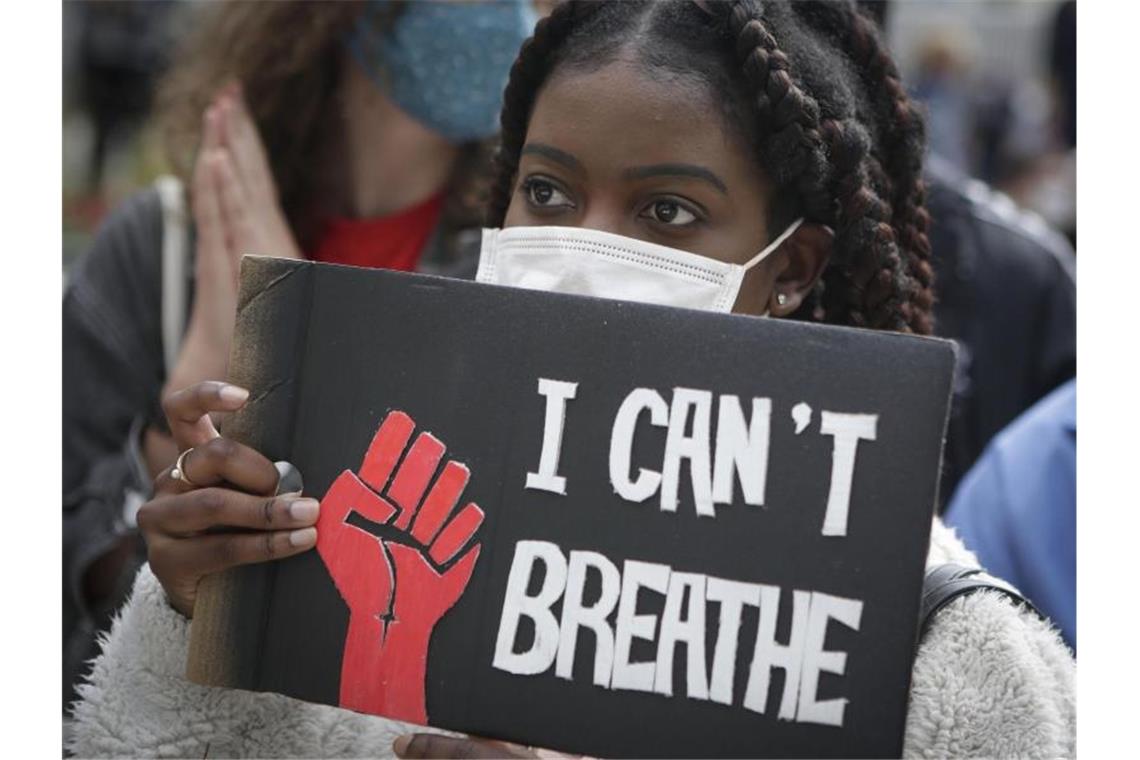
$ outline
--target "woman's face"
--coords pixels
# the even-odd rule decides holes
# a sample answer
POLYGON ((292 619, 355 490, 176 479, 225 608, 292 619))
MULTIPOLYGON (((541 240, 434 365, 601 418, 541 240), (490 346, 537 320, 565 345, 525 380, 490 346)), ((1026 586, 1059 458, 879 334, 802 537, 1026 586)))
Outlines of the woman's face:
MULTIPOLYGON (((539 92, 520 159, 518 177, 504 226, 554 225, 595 229, 673 247, 725 262, 746 263, 782 230, 769 230, 766 223, 769 190, 755 159, 741 138, 725 128, 720 108, 703 88, 685 79, 648 76, 638 65, 619 60, 594 71, 556 73, 539 92)), ((733 311, 758 315, 770 307, 775 315, 795 309, 790 300, 778 309, 773 293, 780 283, 798 234, 748 273, 733 311)))

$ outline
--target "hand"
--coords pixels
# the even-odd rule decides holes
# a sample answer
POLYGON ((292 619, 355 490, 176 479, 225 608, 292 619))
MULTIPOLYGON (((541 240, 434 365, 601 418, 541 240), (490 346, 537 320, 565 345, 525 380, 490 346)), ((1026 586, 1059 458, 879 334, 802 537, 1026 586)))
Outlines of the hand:
POLYGON ((236 310, 240 255, 235 252, 223 213, 223 190, 233 182, 231 162, 221 142, 221 126, 218 105, 214 104, 203 115, 202 142, 194 168, 191 201, 196 234, 195 277, 195 296, 185 337, 175 366, 170 370, 163 393, 164 398, 170 390, 188 387, 212 377, 225 377, 236 310))
POLYGON ((236 82, 223 89, 216 101, 220 142, 227 159, 223 186, 223 213, 230 236, 238 256, 249 254, 287 258, 300 258, 301 254, 280 206, 277 189, 261 138, 243 96, 240 85, 236 82))
POLYGON ((279 204, 276 188, 260 137, 242 97, 239 86, 234 83, 221 91, 203 116, 202 141, 193 177, 193 212, 197 231, 195 300, 182 351, 167 383, 167 389, 186 387, 210 377, 222 377, 226 372, 236 307, 240 259, 245 253, 299 259, 301 254, 279 204))
POLYGON ((568 758, 577 757, 553 751, 524 746, 507 742, 471 737, 455 737, 426 733, 402 735, 394 741, 393 748, 398 758, 437 758, 441 760, 453 758, 568 758))
POLYGON ((435 625, 465 591, 480 552, 478 543, 456 561, 483 521, 483 511, 470 502, 449 520, 469 479, 467 466, 448 460, 429 491, 430 481, 446 449, 431 433, 421 432, 402 459, 415 425, 404 412, 390 412, 375 434, 358 473, 343 471, 322 499, 318 551, 351 614, 342 663, 340 705, 347 708, 421 723, 426 722, 425 674, 430 636, 435 625), (359 518, 375 526, 375 532, 359 524, 359 518))
POLYGON ((171 466, 155 479, 155 496, 141 507, 136 520, 147 545, 150 567, 164 588, 172 606, 186 617, 192 617, 198 584, 203 577, 238 565, 283 558, 308 550, 316 544, 319 503, 296 494, 275 496, 279 474, 272 462, 254 450, 220 436, 209 416, 211 412, 231 412, 243 407, 249 392, 221 382, 204 382, 170 395, 163 405, 173 437, 181 449, 190 449, 182 461, 185 479, 173 479, 171 466))

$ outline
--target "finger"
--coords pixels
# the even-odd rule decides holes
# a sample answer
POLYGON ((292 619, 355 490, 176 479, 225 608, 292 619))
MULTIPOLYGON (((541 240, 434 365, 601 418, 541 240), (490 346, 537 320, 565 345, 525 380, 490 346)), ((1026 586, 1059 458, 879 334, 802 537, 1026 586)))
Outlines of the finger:
MULTIPOLYGON (((279 474, 273 463, 257 451, 227 438, 219 436, 191 449, 182 459, 182 478, 198 489, 225 483, 240 491, 257 495, 272 496, 276 493, 279 474)), ((168 487, 167 480, 169 473, 163 473, 156 482, 156 490, 178 493, 181 489, 168 487)))
POLYGON ((172 536, 187 536, 213 528, 224 527, 271 531, 296 529, 315 525, 319 515, 319 504, 315 499, 292 496, 258 496, 224 488, 205 488, 178 495, 162 496, 144 504, 137 514, 137 523, 144 533, 160 532, 172 536))
POLYGON ((217 147, 228 148, 233 140, 233 129, 229 106, 230 98, 227 88, 223 88, 216 96, 212 107, 215 112, 217 120, 217 130, 218 140, 217 147))
POLYGON ((230 147, 234 150, 238 171, 244 184, 254 192, 260 193, 265 201, 275 201, 275 187, 266 152, 258 130, 239 88, 230 100, 231 105, 227 114, 231 138, 230 147))
POLYGON ((517 750, 509 749, 506 745, 468 738, 447 736, 425 733, 398 736, 392 747, 399 758, 480 758, 533 757, 517 750))
POLYGON ((463 464, 451 460, 445 466, 419 510, 411 531, 412 536, 425 546, 430 544, 456 505, 470 477, 470 470, 463 464))
POLYGON ((414 423, 408 415, 399 411, 392 411, 386 417, 377 430, 365 455, 359 471, 360 478, 375 490, 381 491, 386 484, 408 442, 414 429, 414 423))
POLYGON ((217 101, 214 101, 203 113, 202 135, 200 149, 200 155, 204 155, 210 150, 222 144, 222 131, 221 116, 217 101))
POLYGON ((238 182, 233 172, 232 160, 227 149, 222 146, 214 150, 208 158, 210 176, 225 253, 221 258, 227 268, 231 281, 235 284, 239 282, 241 257, 252 245, 248 208, 238 182))
POLYGON ((416 511, 431 480, 446 450, 446 446, 438 439, 428 432, 423 432, 417 438, 398 469, 386 494, 402 510, 393 525, 402 530, 406 529, 416 511))
POLYGON ((170 394, 163 401, 163 407, 171 434, 181 450, 197 446, 217 437, 218 433, 208 415, 212 412, 228 412, 240 409, 248 398, 250 392, 237 386, 217 381, 205 381, 170 394))
POLYGON ((188 574, 201 577, 223 571, 236 566, 280 559, 301 553, 314 547, 317 539, 317 529, 312 526, 299 529, 250 533, 228 533, 210 534, 181 539, 168 539, 158 542, 158 550, 162 555, 162 562, 181 569, 188 574))
POLYGON ((232 153, 224 148, 218 151, 212 165, 223 226, 231 245, 231 253, 235 256, 251 253, 273 254, 273 251, 257 251, 249 250, 252 244, 249 225, 251 211, 246 190, 242 185, 237 175, 232 153))
POLYGON ((215 181, 212 176, 212 165, 217 148, 212 148, 203 152, 196 163, 193 180, 193 196, 192 203, 198 243, 197 248, 199 257, 205 258, 204 264, 220 264, 224 259, 226 248, 225 233, 215 181))
POLYGON ((429 549, 429 556, 439 565, 445 564, 451 559, 468 543, 480 526, 484 518, 484 512, 473 502, 466 505, 460 512, 443 530, 429 549))

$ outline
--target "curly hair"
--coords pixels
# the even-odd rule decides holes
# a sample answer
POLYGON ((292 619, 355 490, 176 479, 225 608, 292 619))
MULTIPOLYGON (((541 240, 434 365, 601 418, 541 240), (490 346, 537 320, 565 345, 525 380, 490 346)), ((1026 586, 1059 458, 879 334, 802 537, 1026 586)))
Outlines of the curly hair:
POLYGON ((541 22, 519 52, 506 89, 487 223, 501 227, 515 187, 519 160, 537 93, 555 70, 596 70, 624 52, 649 69, 665 69, 698 79, 718 97, 725 122, 744 136, 775 189, 773 207, 765 210, 771 226, 783 226, 797 216, 830 227, 835 234, 831 257, 818 284, 793 317, 844 325, 925 334, 932 333, 933 273, 921 174, 925 132, 921 114, 905 93, 893 61, 876 28, 850 0, 738 0, 696 3, 689 0, 588 2, 564 0, 541 22))
MULTIPOLYGON (((361 0, 281 0, 277 2, 210 2, 187 11, 199 15, 158 89, 156 108, 170 166, 188 186, 201 136, 202 115, 219 89, 231 80, 240 81, 253 118, 262 137, 283 210, 303 250, 315 242, 324 221, 343 198, 347 158, 343 154, 343 103, 341 99, 346 37, 366 6, 361 0)), ((478 225, 485 196, 483 189, 490 151, 489 142, 465 145, 452 176, 442 222, 445 232, 478 225)), ((404 2, 385 3, 373 21, 382 29, 395 22, 403 8, 404 2)))

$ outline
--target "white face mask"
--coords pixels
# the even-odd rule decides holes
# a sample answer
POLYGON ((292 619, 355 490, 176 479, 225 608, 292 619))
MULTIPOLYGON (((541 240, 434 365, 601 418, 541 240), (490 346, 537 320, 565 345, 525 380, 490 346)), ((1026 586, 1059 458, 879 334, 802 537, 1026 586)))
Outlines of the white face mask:
POLYGON ((745 273, 773 252, 798 229, 803 220, 799 218, 766 247, 745 264, 731 264, 688 252, 593 229, 551 226, 527 226, 483 230, 480 261, 476 281, 553 292, 591 296, 728 313, 735 304, 745 273))

